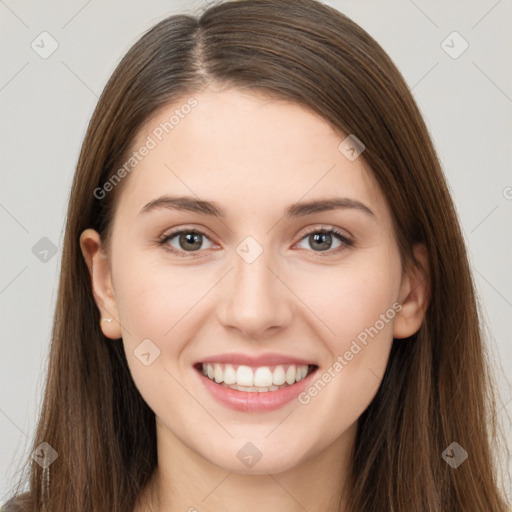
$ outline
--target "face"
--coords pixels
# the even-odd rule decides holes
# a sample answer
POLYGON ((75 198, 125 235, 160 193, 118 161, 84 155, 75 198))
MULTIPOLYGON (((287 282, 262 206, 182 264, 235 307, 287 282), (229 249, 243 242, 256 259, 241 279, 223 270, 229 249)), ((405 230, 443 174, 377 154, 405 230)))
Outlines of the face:
POLYGON ((347 135, 334 132, 322 118, 295 103, 268 99, 236 90, 210 90, 184 98, 159 112, 139 133, 132 150, 149 147, 125 179, 114 217, 108 255, 94 250, 96 233, 89 230, 82 235, 82 247, 93 276, 95 295, 103 316, 115 319, 101 324, 107 337, 121 337, 134 382, 156 416, 159 437, 186 447, 204 460, 231 471, 260 474, 285 471, 343 443, 374 396, 385 370, 393 338, 410 336, 422 321, 412 298, 413 281, 404 276, 388 206, 362 156, 353 160, 338 148, 347 135))

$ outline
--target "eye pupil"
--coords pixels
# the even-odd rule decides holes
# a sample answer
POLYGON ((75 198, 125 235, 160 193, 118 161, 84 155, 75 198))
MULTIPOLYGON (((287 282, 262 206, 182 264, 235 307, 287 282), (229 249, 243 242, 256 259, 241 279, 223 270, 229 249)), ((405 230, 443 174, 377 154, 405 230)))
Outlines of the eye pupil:
POLYGON ((202 239, 201 241, 202 234, 186 232, 181 234, 179 240, 180 246, 184 249, 198 250, 201 246, 202 239), (186 247, 185 244, 195 244, 197 247, 186 247))
MULTIPOLYGON (((318 243, 321 247, 318 248, 321 250, 328 250, 332 242, 332 236, 328 233, 316 233, 310 236, 310 238, 315 244, 318 243)), ((312 246, 313 248, 313 243, 312 246)))

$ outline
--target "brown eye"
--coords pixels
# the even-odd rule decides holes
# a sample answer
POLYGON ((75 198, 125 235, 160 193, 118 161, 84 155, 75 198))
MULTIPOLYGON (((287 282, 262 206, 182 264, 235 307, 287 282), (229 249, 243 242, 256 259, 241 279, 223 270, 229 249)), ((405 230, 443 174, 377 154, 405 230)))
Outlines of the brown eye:
POLYGON ((187 232, 183 232, 179 234, 178 242, 181 248, 185 250, 190 250, 195 251, 199 249, 202 244, 202 235, 198 233, 187 232))
POLYGON ((180 230, 166 235, 160 240, 160 244, 162 245, 171 252, 176 253, 198 252, 202 249, 205 241, 209 241, 212 247, 213 245, 209 239, 204 233, 194 230, 180 230))
POLYGON ((318 229, 318 228, 309 231, 301 240, 301 243, 306 240, 309 247, 301 247, 303 248, 312 250, 315 252, 327 252, 330 254, 338 253, 353 245, 353 242, 345 235, 333 228, 327 229, 318 229))
POLYGON ((318 233, 310 235, 308 240, 312 248, 317 248, 322 251, 330 249, 333 241, 332 239, 332 235, 327 233, 318 233))

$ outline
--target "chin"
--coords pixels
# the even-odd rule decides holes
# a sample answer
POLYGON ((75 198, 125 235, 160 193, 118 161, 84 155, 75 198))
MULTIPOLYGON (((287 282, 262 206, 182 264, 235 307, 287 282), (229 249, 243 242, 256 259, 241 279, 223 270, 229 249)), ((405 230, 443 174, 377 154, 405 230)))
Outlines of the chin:
POLYGON ((258 475, 277 474, 282 473, 294 468, 302 463, 304 458, 305 454, 301 453, 299 454, 290 448, 290 453, 284 453, 280 451, 278 446, 272 446, 272 443, 267 443, 267 446, 260 449, 257 448, 257 443, 243 442, 236 442, 236 447, 232 448, 230 447, 224 450, 216 456, 212 456, 212 452, 205 453, 203 456, 213 464, 227 471, 239 474, 248 475, 258 475))

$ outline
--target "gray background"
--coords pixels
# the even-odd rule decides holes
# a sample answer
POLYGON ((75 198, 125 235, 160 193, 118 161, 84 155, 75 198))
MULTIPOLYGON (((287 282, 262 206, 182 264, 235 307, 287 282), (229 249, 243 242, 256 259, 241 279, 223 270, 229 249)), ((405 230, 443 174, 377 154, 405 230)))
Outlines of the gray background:
MULTIPOLYGON (((57 286, 63 228, 69 190, 82 139, 101 90, 121 57, 144 31, 166 16, 178 12, 195 13, 204 2, 168 1, 31 1, 0 0, 0 131, 2 185, 0 189, 1 260, 0 271, 0 308, 2 312, 2 333, 0 366, 0 501, 4 502, 23 453, 29 450, 42 394, 57 286), (58 44, 57 50, 45 60, 31 47, 32 41, 42 46, 40 34, 46 30, 58 44)), ((509 349, 512 324, 512 236, 512 182, 510 145, 512 140, 512 0, 450 1, 405 0, 382 1, 327 1, 366 29, 384 47, 404 75, 422 111, 443 164, 462 224, 487 325, 489 350, 495 364, 495 373, 499 386, 499 414, 510 450, 512 446, 512 430, 509 419, 512 412, 512 353, 509 349), (470 46, 457 59, 449 55, 461 51, 463 41, 452 35, 442 43, 455 30, 470 46)), ((45 39, 45 49, 50 49, 50 39, 45 39)))

